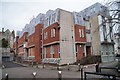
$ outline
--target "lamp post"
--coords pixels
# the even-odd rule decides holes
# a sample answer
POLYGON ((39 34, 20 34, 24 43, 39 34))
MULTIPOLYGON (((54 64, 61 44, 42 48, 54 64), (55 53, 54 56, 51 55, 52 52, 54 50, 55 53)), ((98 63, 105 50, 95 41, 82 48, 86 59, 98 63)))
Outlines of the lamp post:
POLYGON ((83 66, 81 66, 81 80, 83 80, 83 66))

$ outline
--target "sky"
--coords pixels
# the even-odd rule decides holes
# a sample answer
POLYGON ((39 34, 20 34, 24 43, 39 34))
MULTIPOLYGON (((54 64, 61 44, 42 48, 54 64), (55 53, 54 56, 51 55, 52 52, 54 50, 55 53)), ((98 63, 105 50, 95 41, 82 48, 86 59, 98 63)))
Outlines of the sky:
POLYGON ((60 8, 71 12, 75 11, 78 12, 88 7, 97 2, 101 3, 105 3, 104 0, 0 0, 0 31, 3 29, 1 28, 10 29, 10 31, 14 30, 15 31, 21 30, 26 26, 24 25, 28 24, 33 17, 33 16, 36 17, 39 13, 43 13, 45 14, 48 10, 52 9, 50 10, 56 10, 54 9, 60 8))

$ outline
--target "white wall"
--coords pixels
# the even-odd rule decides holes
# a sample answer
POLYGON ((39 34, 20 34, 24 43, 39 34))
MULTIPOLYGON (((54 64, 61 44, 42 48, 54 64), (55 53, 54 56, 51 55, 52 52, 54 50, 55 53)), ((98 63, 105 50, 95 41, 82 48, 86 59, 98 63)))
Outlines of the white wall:
POLYGON ((74 35, 72 32, 74 23, 73 22, 73 14, 69 12, 62 10, 60 10, 60 57, 61 59, 60 64, 72 63, 76 61, 75 46, 74 41, 74 37, 72 40, 72 35, 74 35))

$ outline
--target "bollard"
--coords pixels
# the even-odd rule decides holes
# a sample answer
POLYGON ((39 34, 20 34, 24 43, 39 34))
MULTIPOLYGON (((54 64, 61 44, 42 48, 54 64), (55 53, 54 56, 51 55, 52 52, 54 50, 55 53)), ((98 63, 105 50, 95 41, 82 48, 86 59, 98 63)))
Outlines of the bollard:
POLYGON ((2 65, 2 69, 6 68, 5 67, 5 65, 2 65))
POLYGON ((32 68, 33 66, 33 60, 32 62, 32 68))
POLYGON ((83 66, 81 66, 81 80, 83 80, 83 66))
POLYGON ((6 72, 5 76, 5 80, 8 80, 8 74, 6 72))
POLYGON ((62 80, 62 71, 58 71, 58 80, 62 80))
POLYGON ((35 78, 37 74, 38 73, 34 72, 32 73, 33 77, 34 78, 35 78))
POLYGON ((84 80, 87 80, 86 72, 84 72, 84 80))
POLYGON ((57 70, 61 69, 59 67, 59 63, 57 63, 57 70))
POLYGON ((78 63, 78 71, 80 71, 80 63, 78 63))
POLYGON ((96 72, 100 72, 99 65, 99 63, 97 63, 95 67, 96 67, 96 72))
POLYGON ((38 66, 38 62, 36 62, 36 68, 40 68, 38 66))
POLYGON ((44 62, 43 65, 43 70, 45 66, 44 67, 44 62))
POLYGON ((70 69, 70 67, 68 62, 67 65, 69 71, 70 69))

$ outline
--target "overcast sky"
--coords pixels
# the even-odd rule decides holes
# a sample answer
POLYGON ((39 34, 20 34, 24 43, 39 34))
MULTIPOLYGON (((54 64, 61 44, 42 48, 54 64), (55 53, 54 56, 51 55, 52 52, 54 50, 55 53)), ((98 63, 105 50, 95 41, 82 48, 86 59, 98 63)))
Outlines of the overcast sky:
POLYGON ((97 2, 101 3, 105 3, 104 0, 0 0, 1 1, 0 4, 0 31, 2 30, 1 28, 4 27, 6 31, 6 29, 8 29, 17 31, 18 30, 23 30, 21 29, 25 27, 25 24, 29 23, 30 21, 33 17, 34 15, 35 17, 40 13, 46 13, 49 9, 54 10, 57 8, 59 8, 69 11, 73 12, 74 11, 78 12, 84 9, 97 2))

